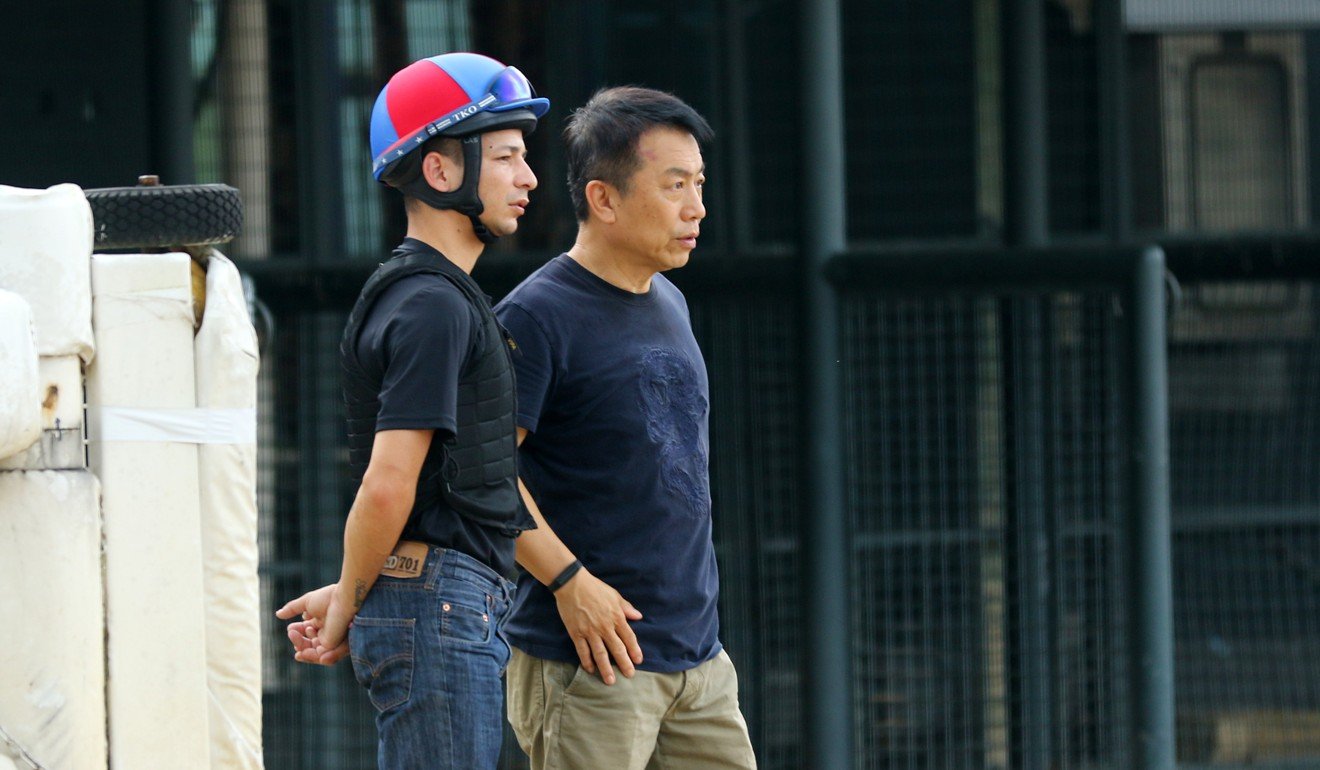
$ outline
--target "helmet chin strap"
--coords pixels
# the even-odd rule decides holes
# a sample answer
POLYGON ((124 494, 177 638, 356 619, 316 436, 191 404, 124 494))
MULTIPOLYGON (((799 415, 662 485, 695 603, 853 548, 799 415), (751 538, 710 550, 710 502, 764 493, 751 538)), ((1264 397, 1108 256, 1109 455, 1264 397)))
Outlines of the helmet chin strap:
POLYGON ((422 174, 399 186, 402 192, 440 210, 454 210, 469 217, 475 234, 483 244, 492 244, 500 237, 490 232, 479 218, 484 209, 478 193, 482 153, 481 133, 466 136, 461 139, 464 167, 464 180, 457 189, 449 192, 439 192, 429 185, 422 174))

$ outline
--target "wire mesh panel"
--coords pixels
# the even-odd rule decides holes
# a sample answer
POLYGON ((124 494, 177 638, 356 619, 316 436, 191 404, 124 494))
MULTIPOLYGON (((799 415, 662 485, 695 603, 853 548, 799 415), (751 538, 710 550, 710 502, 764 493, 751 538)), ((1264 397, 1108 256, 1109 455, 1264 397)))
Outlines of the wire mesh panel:
POLYGON ((855 302, 845 310, 846 336, 856 352, 845 383, 849 411, 850 529, 853 533, 853 583, 859 591, 853 603, 856 644, 854 697, 859 732, 858 751, 865 767, 984 767, 986 668, 1003 669, 1001 508, 996 457, 976 451, 980 435, 994 436, 995 404, 978 409, 979 400, 998 390, 999 373, 977 365, 978 347, 993 343, 994 303, 939 299, 855 302))
POLYGON ((1201 283, 1189 286, 1173 314, 1170 367, 1179 759, 1188 767, 1296 767, 1320 765, 1320 472, 1320 350, 1313 283, 1201 283))
POLYGON ((413 0, 337 0, 338 58, 342 88, 338 102, 344 193, 345 252, 358 258, 378 261, 404 230, 401 196, 387 191, 371 177, 371 153, 367 131, 375 99, 391 75, 417 59, 454 51, 473 50, 468 0, 432 0, 424 3, 413 0))
MULTIPOLYGON (((262 588, 267 614, 289 600, 338 578, 342 553, 343 524, 355 489, 349 490, 337 346, 345 319, 344 313, 294 313, 277 317, 263 353, 265 368, 275 374, 264 395, 260 422, 262 458, 271 467, 258 478, 261 509, 262 588)), ((268 767, 349 769, 375 766, 376 741, 372 709, 346 660, 329 669, 294 662, 283 622, 272 618, 265 629, 266 676, 263 686, 265 760, 268 767)))
POLYGON ((977 235, 977 198, 978 148, 975 131, 980 107, 974 61, 978 41, 972 4, 961 0, 905 0, 878 4, 851 0, 841 4, 847 23, 843 29, 844 77, 851 83, 866 85, 845 90, 849 201, 867 215, 849 218, 849 238, 861 240, 900 237, 941 237, 977 235))
MULTIPOLYGON (((768 0, 755 4, 736 4, 744 49, 745 80, 732 83, 734 98, 741 97, 746 114, 731 120, 729 132, 744 141, 754 136, 758 146, 799 147, 801 126, 793 120, 762 120, 762 116, 778 114, 785 104, 800 104, 800 74, 797 62, 791 56, 762 56, 759 51, 793 51, 795 30, 793 22, 799 8, 792 0, 768 0)), ((795 207, 794 188, 779 182, 786 176, 800 179, 802 159, 798 153, 748 152, 731 161, 747 163, 747 183, 734 198, 733 206, 749 224, 750 232, 741 234, 740 247, 766 243, 791 244, 798 235, 797 217, 781 215, 795 207)))
MULTIPOLYGON (((1117 294, 1106 292, 896 294, 849 289, 842 307, 848 499, 853 650, 854 724, 859 768, 1125 768, 1134 760, 1126 726, 1130 602, 1122 532, 1129 496, 1126 309, 1117 294)), ((1315 574, 1320 551, 1320 349, 1312 283, 1193 284, 1172 309, 1170 366, 1179 745, 1183 767, 1297 767, 1320 762, 1320 582, 1315 574)), ((722 574, 722 636, 740 671, 743 705, 762 767, 804 767, 799 694, 806 664, 799 527, 812 508, 802 497, 798 316, 789 280, 775 280, 752 292, 687 287, 694 325, 710 371, 715 541, 722 574)), ((266 344, 262 408, 263 593, 272 605, 335 578, 348 501, 335 352, 343 314, 296 312, 280 317, 266 344)), ((332 671, 292 664, 281 623, 267 627, 266 748, 271 767, 369 767, 375 742, 371 710, 345 664, 332 671)), ((509 735, 501 768, 527 766, 509 735)))
POLYGON ((803 502, 800 477, 799 350, 797 314, 786 286, 777 291, 753 297, 689 296, 695 332, 707 363, 711 388, 711 464, 714 536, 721 580, 720 604, 721 638, 739 671, 740 701, 762 769, 790 770, 804 766, 800 729, 803 599, 798 531, 803 502))
POLYGON ((1120 566, 1118 555, 1118 495, 1122 490, 1120 382, 1122 351, 1112 295, 1015 298, 988 296, 852 297, 844 307, 850 528, 852 545, 855 728, 859 768, 998 768, 1123 766, 1120 566))
POLYGON ((296 333, 267 327, 261 333, 262 366, 258 383, 258 472, 257 483, 262 617, 263 697, 263 745, 267 767, 297 767, 303 744, 300 723, 301 679, 281 622, 272 615, 273 610, 305 589, 301 566, 296 560, 299 517, 295 442, 297 423, 287 380, 289 370, 296 371, 296 333))
MULTIPOLYGON (((849 290, 842 309, 849 547, 853 710, 859 768, 1126 768, 1135 761, 1126 727, 1130 603, 1122 536, 1130 470, 1123 303, 1111 292, 949 292, 931 276, 924 295, 849 290)), ((484 50, 524 67, 557 103, 546 128, 532 137, 543 203, 498 250, 564 245, 571 236, 554 139, 559 120, 600 84, 637 81, 674 89, 707 113, 722 135, 712 149, 711 235, 726 245, 791 244, 797 232, 797 118, 773 119, 799 90, 798 3, 560 4, 337 0, 331 4, 196 0, 193 36, 197 175, 238 184, 249 204, 248 234, 233 249, 244 257, 297 253, 306 260, 380 259, 404 228, 400 200, 371 181, 365 130, 373 98, 389 74, 415 58, 457 48, 484 50), (335 224, 333 245, 310 254, 319 224, 335 224), (699 56, 656 57, 699 41, 699 56), (332 185, 309 171, 333 165, 332 185), (332 22, 307 31, 304 16, 332 22)), ((1179 745, 1184 767, 1320 766, 1320 353, 1313 283, 1192 285, 1174 312, 1170 366, 1179 745)), ((814 509, 803 497, 798 288, 786 279, 764 292, 689 290, 694 326, 711 374, 713 528, 722 575, 722 636, 741 674, 742 702, 762 768, 809 767, 800 730, 805 607, 799 529, 814 509)), ((952 0, 879 4, 845 0, 843 46, 851 240, 997 238, 1004 207, 1002 53, 1017 43, 1001 31, 998 5, 952 0)), ((1129 35, 1131 211, 1137 227, 1176 232, 1299 227, 1313 211, 1315 39, 1296 29, 1237 33, 1129 35)), ((262 591, 269 608, 336 577, 348 502, 336 352, 343 314, 291 310, 267 341, 262 396, 262 591)), ((1104 47, 1087 2, 1045 4, 1049 228, 1057 236, 1097 232, 1120 204, 1100 200, 1105 181, 1104 47)), ((266 757, 269 767, 360 767, 374 764, 373 713, 345 663, 330 671, 292 663, 282 624, 266 620, 266 757)), ((507 732, 502 770, 527 766, 507 732)))
POLYGON ((1047 112, 1049 147, 1048 181, 1050 229, 1056 233, 1093 232, 1101 228, 1099 85, 1101 75, 1097 66, 1097 35, 1092 4, 1062 3, 1045 3, 1047 112))
POLYGON ((1053 465, 1048 499, 1055 523, 1053 550, 1056 589, 1051 620, 1055 635, 1051 652, 1056 662, 1053 742, 1060 767, 1129 767, 1125 706, 1126 594, 1122 577, 1122 529, 1129 504, 1124 389, 1126 365, 1122 305, 1113 293, 1063 294, 1052 299, 1049 310, 1053 346, 1047 371, 1047 432, 1053 465))
MULTIPOLYGON (((762 767, 786 770, 802 767, 799 714, 801 606, 797 526, 801 508, 797 471, 799 354, 795 334, 797 321, 788 285, 770 293, 736 298, 692 296, 693 323, 710 372, 712 395, 712 481, 716 549, 722 572, 721 637, 739 670, 742 702, 762 767)), ((337 348, 344 314, 295 311, 277 316, 265 341, 261 420, 263 472, 260 478, 263 605, 272 611, 286 600, 337 578, 344 518, 352 498, 345 459, 337 348)), ((376 739, 373 712, 346 661, 330 669, 294 663, 282 621, 270 621, 265 628, 264 732, 267 766, 291 768, 354 768, 374 766, 376 739)), ((519 770, 528 764, 507 727, 500 770, 519 770)))
MULTIPOLYGON (((288 218, 275 222, 279 183, 289 180, 279 175, 288 169, 272 157, 271 146, 276 134, 271 118, 292 107, 288 92, 270 89, 271 58, 268 37, 270 33, 266 4, 258 0, 197 0, 192 5, 192 74, 196 90, 194 101, 194 149, 196 182, 225 182, 243 191, 244 219, 242 235, 226 250, 237 256, 254 259, 269 256, 276 245, 285 246, 293 236, 288 218)), ((164 179, 165 184, 192 181, 164 179)))

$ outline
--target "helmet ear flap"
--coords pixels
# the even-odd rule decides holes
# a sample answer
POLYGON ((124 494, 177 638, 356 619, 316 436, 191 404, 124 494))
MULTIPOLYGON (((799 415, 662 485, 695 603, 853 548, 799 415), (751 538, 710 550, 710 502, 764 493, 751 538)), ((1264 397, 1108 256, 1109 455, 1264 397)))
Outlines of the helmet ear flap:
MULTIPOLYGON (((421 172, 421 159, 426 152, 414 152, 399 161, 401 165, 405 160, 411 163, 410 176, 398 184, 387 182, 407 196, 418 199, 434 208, 442 210, 456 210, 474 219, 482 213, 484 208, 478 193, 481 168, 482 143, 480 135, 475 134, 461 139, 464 169, 463 180, 457 189, 447 192, 441 192, 432 187, 421 172)), ((390 168, 390 178, 394 180, 396 171, 390 168)))
POLYGON ((415 181, 419 180, 421 176, 421 161, 426 153, 422 151, 417 151, 406 154, 390 166, 383 170, 379 181, 389 186, 399 189, 403 189, 409 186, 415 181))
POLYGON ((463 140, 455 137, 439 136, 432 138, 415 150, 404 155, 382 170, 379 181, 387 185, 400 189, 422 180, 424 159, 432 153, 437 152, 451 158, 462 157, 464 151, 460 148, 457 154, 449 147, 445 147, 443 143, 448 142, 460 144, 463 140))

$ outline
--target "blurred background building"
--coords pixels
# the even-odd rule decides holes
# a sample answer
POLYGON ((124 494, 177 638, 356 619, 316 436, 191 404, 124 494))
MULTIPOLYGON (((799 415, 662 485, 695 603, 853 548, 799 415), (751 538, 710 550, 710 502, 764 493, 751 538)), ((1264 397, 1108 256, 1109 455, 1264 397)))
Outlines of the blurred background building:
MULTIPOLYGON (((541 183, 521 230, 486 253, 475 275, 497 298, 575 235, 557 134, 567 114, 601 86, 634 83, 671 90, 707 115, 719 135, 707 150, 709 215, 693 263, 674 277, 687 293, 712 380, 712 475, 724 642, 740 668, 743 704, 763 768, 1138 768, 1175 753, 1180 768, 1320 767, 1320 232, 1320 6, 1300 0, 294 0, 2 0, 0 13, 0 184, 118 186, 155 172, 167 183, 226 182, 243 191, 247 228, 229 250, 251 279, 263 349, 260 428, 263 589, 268 608, 338 576, 342 523, 349 504, 336 346, 359 285, 403 233, 399 199, 371 181, 366 128, 373 98, 391 73, 414 59, 451 50, 477 50, 518 66, 554 105, 529 145, 541 183), (1147 336, 1127 266, 1149 246, 1164 255, 1158 337, 1147 336), (1167 364, 1167 419, 1141 420, 1153 402, 1134 382, 1167 364), (1168 465, 1149 438, 1151 429, 1169 443, 1168 465)), ((293 664, 280 625, 270 623, 265 669, 266 756, 268 768, 362 768, 375 762, 370 706, 345 664, 330 671, 293 664)), ((504 767, 525 767, 510 740, 504 767)))

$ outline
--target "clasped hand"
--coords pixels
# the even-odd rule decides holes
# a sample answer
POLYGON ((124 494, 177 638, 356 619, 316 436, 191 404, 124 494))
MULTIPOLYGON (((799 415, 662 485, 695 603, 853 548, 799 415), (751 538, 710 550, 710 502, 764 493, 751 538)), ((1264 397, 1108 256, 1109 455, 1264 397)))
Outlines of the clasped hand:
POLYGON ((339 596, 336 584, 331 584, 305 594, 287 603, 275 613, 282 620, 301 618, 287 625, 287 634, 295 650, 294 659, 300 662, 330 666, 348 654, 347 631, 351 623, 352 614, 339 596))

